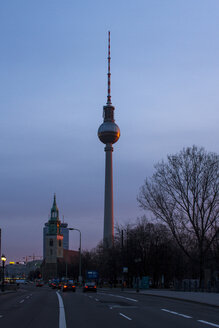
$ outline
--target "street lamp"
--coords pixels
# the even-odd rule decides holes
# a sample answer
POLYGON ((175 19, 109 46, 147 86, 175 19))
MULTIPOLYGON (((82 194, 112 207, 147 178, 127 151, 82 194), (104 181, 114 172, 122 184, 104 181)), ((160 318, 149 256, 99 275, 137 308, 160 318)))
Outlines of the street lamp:
POLYGON ((139 281, 140 283, 139 279, 140 281, 139 272, 139 265, 141 261, 141 258, 137 258, 133 261, 136 263, 137 267, 137 276, 138 274, 137 279, 136 288, 136 292, 139 292, 139 281))
POLYGON ((2 254, 1 258, 2 262, 2 292, 4 292, 4 275, 5 263, 6 259, 5 255, 2 254))
POLYGON ((73 228, 69 228, 69 230, 74 230, 79 232, 80 234, 79 249, 79 281, 81 284, 82 280, 81 265, 81 231, 79 229, 73 228))

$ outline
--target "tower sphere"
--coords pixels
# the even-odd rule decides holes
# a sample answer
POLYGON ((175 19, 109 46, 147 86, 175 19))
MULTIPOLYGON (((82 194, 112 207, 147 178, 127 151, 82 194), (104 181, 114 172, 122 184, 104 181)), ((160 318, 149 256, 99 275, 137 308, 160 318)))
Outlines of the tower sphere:
POLYGON ((101 142, 102 142, 105 144, 109 143, 113 144, 113 143, 117 142, 120 136, 120 130, 117 124, 116 123, 107 121, 108 122, 103 122, 100 126, 98 130, 98 136, 101 142))

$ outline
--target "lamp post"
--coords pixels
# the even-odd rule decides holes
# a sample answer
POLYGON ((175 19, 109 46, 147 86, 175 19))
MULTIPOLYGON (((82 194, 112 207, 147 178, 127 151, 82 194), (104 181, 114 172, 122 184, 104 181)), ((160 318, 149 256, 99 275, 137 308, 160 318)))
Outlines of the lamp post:
POLYGON ((79 280, 80 284, 82 282, 82 278, 81 265, 81 231, 79 229, 73 228, 69 228, 69 230, 73 230, 78 231, 80 235, 79 248, 79 280))
POLYGON ((137 258, 133 261, 135 261, 137 268, 137 279, 136 283, 137 281, 136 286, 136 292, 139 292, 139 286, 140 280, 139 273, 140 269, 139 271, 140 268, 139 267, 141 260, 141 258, 137 258))
POLYGON ((2 262, 2 292, 4 292, 4 275, 5 263, 6 259, 5 255, 2 254, 1 258, 2 262))

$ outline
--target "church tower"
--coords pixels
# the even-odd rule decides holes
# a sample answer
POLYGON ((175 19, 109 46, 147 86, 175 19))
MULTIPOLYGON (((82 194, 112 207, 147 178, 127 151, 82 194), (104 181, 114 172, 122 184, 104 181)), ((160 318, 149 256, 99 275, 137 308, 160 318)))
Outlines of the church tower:
POLYGON ((45 264, 46 274, 47 278, 55 278, 57 275, 57 269, 58 259, 63 258, 63 236, 60 231, 60 227, 61 223, 59 219, 59 211, 56 202, 56 195, 54 195, 53 205, 51 209, 51 214, 50 218, 48 222, 48 232, 45 239, 45 264))

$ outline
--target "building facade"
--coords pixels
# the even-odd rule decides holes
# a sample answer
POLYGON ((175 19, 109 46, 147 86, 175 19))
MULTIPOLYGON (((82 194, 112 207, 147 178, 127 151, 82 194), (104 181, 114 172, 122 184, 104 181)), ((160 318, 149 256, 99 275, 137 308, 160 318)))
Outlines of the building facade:
MULTIPOLYGON (((63 221, 60 225, 60 231, 63 236, 63 249, 68 250, 69 250, 69 234, 68 223, 64 222, 63 221)), ((49 231, 49 222, 46 222, 44 227, 43 230, 43 259, 45 258, 46 252, 45 254, 46 248, 46 237, 49 231)))

